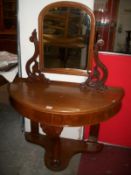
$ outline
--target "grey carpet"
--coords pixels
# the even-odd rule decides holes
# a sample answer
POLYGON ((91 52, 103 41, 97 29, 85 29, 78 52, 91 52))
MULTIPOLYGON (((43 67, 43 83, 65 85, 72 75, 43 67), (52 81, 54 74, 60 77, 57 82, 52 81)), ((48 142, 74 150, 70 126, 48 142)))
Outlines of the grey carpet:
POLYGON ((44 164, 43 159, 44 153, 44 149, 38 146, 25 141, 24 136, 24 135, 21 131, 21 118, 19 114, 8 104, 6 104, 0 103, 0 175, 61 175, 73 175, 77 174, 77 169, 79 164, 80 156, 79 154, 73 157, 67 169, 61 172, 53 172, 47 169, 44 164))

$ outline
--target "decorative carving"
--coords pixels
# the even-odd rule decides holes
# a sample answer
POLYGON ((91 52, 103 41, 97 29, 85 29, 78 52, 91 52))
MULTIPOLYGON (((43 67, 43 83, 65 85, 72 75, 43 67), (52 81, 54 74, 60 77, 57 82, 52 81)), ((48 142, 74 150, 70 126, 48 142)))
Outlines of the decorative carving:
POLYGON ((87 80, 82 84, 81 85, 82 88, 89 87, 96 89, 102 90, 106 89, 106 87, 105 83, 107 79, 108 75, 108 71, 106 67, 99 58, 98 51, 101 50, 102 46, 103 46, 104 42, 101 38, 100 40, 98 40, 95 46, 94 53, 94 61, 95 65, 93 71, 88 72, 89 76, 87 80))
POLYGON ((30 36, 30 41, 34 43, 35 50, 33 56, 27 61, 26 66, 26 70, 28 77, 29 80, 40 80, 44 82, 49 82, 49 80, 45 78, 44 74, 40 72, 42 71, 39 70, 39 66, 38 63, 37 58, 39 54, 39 50, 37 36, 36 28, 32 33, 31 38, 30 36))

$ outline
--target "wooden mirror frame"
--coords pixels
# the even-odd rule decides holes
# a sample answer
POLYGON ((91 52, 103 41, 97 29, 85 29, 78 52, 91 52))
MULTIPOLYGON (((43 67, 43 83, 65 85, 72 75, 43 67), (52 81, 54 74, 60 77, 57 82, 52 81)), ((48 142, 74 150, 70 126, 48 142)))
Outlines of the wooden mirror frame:
POLYGON ((39 38, 38 36, 39 44, 39 52, 40 62, 39 67, 40 71, 44 72, 55 73, 65 74, 78 75, 83 75, 87 76, 88 75, 87 72, 92 69, 93 53, 94 42, 95 28, 95 18, 93 13, 91 9, 85 5, 77 2, 76 2, 60 1, 62 2, 58 2, 52 3, 44 7, 41 11, 38 18, 38 30, 39 38), (43 26, 44 22, 43 21, 44 17, 50 9, 54 8, 57 7, 68 7, 79 8, 84 11, 89 15, 91 20, 90 27, 90 34, 89 41, 88 54, 86 59, 88 60, 87 63, 86 68, 85 70, 81 69, 67 68, 45 68, 44 65, 44 60, 43 45, 42 41, 43 35, 43 26))
POLYGON ((99 58, 98 50, 99 51, 102 47, 104 43, 105 42, 101 39, 100 39, 94 44, 95 21, 95 19, 93 13, 89 8, 82 4, 74 2, 68 2, 62 1, 64 2, 59 2, 51 4, 47 6, 40 12, 39 19, 39 38, 42 36, 43 32, 42 28, 43 24, 44 23, 40 23, 43 16, 49 9, 57 5, 57 7, 68 7, 66 6, 73 7, 80 6, 82 10, 83 10, 87 11, 90 16, 92 21, 91 24, 91 29, 89 45, 89 50, 88 48, 89 53, 89 57, 86 70, 69 68, 52 68, 54 69, 48 68, 44 68, 44 64, 42 48, 41 46, 42 44, 42 40, 38 41, 37 36, 36 29, 34 29, 30 38, 30 41, 34 43, 35 50, 33 56, 27 61, 26 66, 26 70, 28 77, 29 80, 35 80, 42 81, 48 84, 49 80, 45 77, 44 73, 48 72, 49 73, 57 73, 83 76, 87 76, 88 77, 86 81, 79 86, 82 88, 91 87, 91 88, 103 90, 107 88, 106 87, 105 83, 107 79, 108 75, 108 71, 106 67, 99 58), (37 60, 38 56, 40 56, 39 61, 37 60), (93 65, 92 67, 92 63, 93 61, 93 65))

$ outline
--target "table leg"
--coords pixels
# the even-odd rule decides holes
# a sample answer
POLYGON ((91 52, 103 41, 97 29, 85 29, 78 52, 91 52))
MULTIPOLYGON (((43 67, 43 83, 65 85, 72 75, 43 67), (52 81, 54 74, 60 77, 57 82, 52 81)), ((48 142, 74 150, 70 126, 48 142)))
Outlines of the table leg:
POLYGON ((46 150, 45 156, 45 160, 46 166, 50 168, 51 166, 53 169, 54 170, 61 166, 61 148, 60 135, 63 129, 63 127, 59 127, 51 126, 52 127, 42 124, 41 125, 42 130, 46 133, 46 135, 48 138, 50 142, 50 148, 48 147, 49 145, 46 147, 46 145, 44 145, 46 150))
POLYGON ((103 144, 99 143, 98 142, 98 138, 99 132, 100 124, 94 124, 96 125, 92 125, 90 126, 89 135, 87 142, 88 148, 87 147, 88 150, 86 151, 91 152, 98 152, 102 150, 103 146, 103 144))

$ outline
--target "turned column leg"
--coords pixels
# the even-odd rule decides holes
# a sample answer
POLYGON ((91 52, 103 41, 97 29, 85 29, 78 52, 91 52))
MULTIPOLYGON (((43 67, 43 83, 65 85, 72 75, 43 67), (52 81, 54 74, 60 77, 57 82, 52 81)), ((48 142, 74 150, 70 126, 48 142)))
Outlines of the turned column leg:
POLYGON ((89 152, 98 152, 102 150, 103 146, 103 144, 98 143, 98 138, 99 132, 100 124, 95 124, 97 125, 92 125, 90 126, 89 135, 87 142, 88 148, 87 148, 89 152))
POLYGON ((47 167, 52 167, 53 170, 57 169, 60 166, 61 162, 61 148, 60 135, 63 129, 63 127, 58 127, 52 126, 52 127, 42 124, 41 123, 42 130, 45 132, 51 143, 50 146, 50 148, 46 148, 45 159, 45 163, 47 167))

